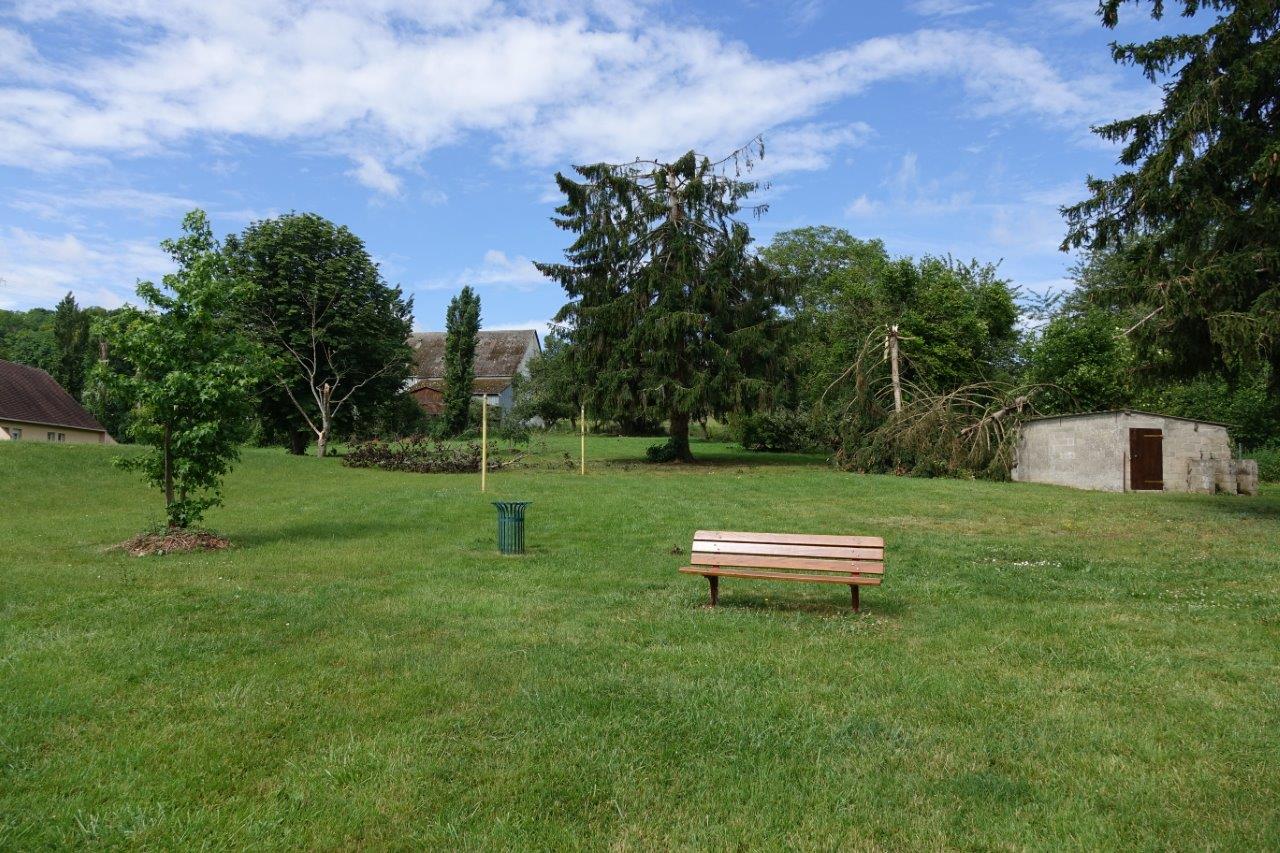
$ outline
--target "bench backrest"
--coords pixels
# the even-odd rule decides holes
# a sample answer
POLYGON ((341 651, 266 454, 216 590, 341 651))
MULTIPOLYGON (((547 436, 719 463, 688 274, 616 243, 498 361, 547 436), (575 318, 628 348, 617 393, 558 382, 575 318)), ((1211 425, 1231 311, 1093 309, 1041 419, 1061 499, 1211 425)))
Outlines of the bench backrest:
POLYGON ((691 551, 692 565, 772 569, 784 569, 879 576, 883 574, 883 541, 880 537, 767 533, 724 531, 696 531, 691 551))

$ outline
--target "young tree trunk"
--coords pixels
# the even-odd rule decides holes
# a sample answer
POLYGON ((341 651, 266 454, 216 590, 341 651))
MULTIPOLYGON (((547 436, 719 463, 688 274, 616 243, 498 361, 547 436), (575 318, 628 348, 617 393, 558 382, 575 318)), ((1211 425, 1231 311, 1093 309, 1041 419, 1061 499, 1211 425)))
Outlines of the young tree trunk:
POLYGON ((317 434, 317 458, 324 458, 326 453, 328 439, 331 431, 332 419, 330 404, 332 389, 328 382, 321 387, 321 393, 318 401, 321 427, 317 434))
POLYGON ((163 484, 166 512, 167 517, 169 508, 174 504, 174 491, 171 443, 171 429, 167 424, 164 429, 162 442, 163 464, 163 484))
POLYGON ((690 417, 686 411, 679 413, 672 413, 670 417, 670 442, 676 459, 683 462, 690 462, 694 461, 691 451, 689 439, 690 417))
POLYGON ((317 434, 317 449, 316 454, 318 458, 324 458, 326 454, 328 440, 331 429, 331 421, 328 412, 322 412, 322 428, 317 434))

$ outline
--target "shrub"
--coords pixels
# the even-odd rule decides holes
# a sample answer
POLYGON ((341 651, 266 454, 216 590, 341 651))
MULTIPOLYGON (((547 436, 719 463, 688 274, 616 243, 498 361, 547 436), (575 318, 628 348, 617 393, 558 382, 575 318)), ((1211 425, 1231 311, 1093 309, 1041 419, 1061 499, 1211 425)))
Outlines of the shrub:
MULTIPOLYGON (((417 436, 390 442, 375 440, 354 445, 343 458, 343 464, 350 467, 426 473, 471 473, 479 470, 481 458, 481 444, 474 442, 463 444, 448 444, 438 439, 417 436)), ((496 460, 494 454, 490 451, 488 467, 492 470, 507 464, 496 460)))
POLYGON ((821 444, 811 419, 807 413, 783 409, 740 415, 734 421, 734 431, 736 439, 745 449, 753 451, 796 452, 817 449, 821 444))
POLYGON ((670 441, 653 445, 646 450, 646 457, 649 462, 656 463, 665 463, 675 461, 679 455, 674 445, 670 441))
POLYGON ((508 413, 502 420, 494 433, 498 439, 505 442, 512 447, 527 445, 531 438, 531 430, 527 423, 508 413))
POLYGON ((1259 472, 1259 480, 1266 482, 1280 482, 1280 447, 1258 449, 1242 454, 1246 458, 1250 458, 1257 461, 1259 472))

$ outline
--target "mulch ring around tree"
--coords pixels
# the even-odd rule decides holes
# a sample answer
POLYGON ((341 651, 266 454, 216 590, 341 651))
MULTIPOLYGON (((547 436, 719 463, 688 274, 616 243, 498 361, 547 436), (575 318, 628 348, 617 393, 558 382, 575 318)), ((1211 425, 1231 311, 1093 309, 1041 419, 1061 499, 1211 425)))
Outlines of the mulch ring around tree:
POLYGON ((140 534, 116 546, 135 557, 199 551, 215 551, 227 549, 231 542, 225 537, 206 531, 191 531, 174 529, 140 534))

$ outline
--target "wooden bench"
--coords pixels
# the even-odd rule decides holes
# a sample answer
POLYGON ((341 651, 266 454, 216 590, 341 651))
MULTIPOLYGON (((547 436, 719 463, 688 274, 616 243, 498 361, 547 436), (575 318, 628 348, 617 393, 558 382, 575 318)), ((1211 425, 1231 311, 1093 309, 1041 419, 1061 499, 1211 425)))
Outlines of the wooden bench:
POLYGON ((843 584, 850 586, 852 610, 859 611, 859 588, 863 585, 880 585, 883 573, 883 539, 877 537, 714 531, 696 531, 691 548, 691 565, 680 568, 679 572, 705 576, 709 582, 711 606, 718 604, 719 577, 748 579, 843 584))

